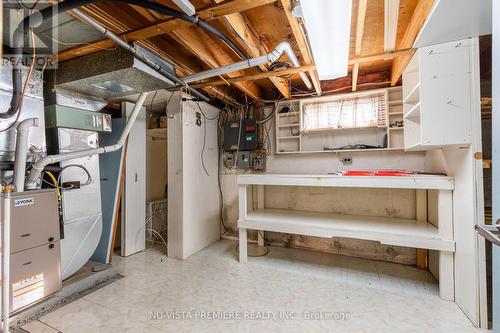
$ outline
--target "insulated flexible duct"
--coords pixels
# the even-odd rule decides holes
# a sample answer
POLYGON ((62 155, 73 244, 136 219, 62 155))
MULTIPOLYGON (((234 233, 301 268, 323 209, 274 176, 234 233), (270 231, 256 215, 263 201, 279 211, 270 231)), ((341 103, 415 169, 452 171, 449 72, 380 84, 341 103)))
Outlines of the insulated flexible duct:
MULTIPOLYGON (((0 113, 0 118, 8 118, 17 113, 19 108, 21 99, 22 73, 22 48, 25 34, 31 29, 39 27, 43 21, 61 13, 94 3, 113 2, 119 2, 126 3, 154 10, 161 14, 178 18, 197 25, 220 38, 225 43, 242 58, 246 58, 243 52, 228 38, 212 26, 195 16, 191 16, 162 5, 143 0, 67 0, 58 3, 55 11, 53 6, 45 8, 27 17, 22 21, 14 32, 13 41, 13 68, 12 72, 13 82, 13 92, 9 109, 0 113)), ((184 84, 183 82, 178 84, 184 84)))

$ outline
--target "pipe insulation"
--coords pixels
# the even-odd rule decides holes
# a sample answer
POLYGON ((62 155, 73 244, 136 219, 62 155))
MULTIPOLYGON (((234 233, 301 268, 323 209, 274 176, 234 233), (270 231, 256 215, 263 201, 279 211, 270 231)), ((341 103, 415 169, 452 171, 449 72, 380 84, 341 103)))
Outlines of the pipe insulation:
POLYGON ((22 52, 24 36, 29 30, 39 27, 45 20, 61 13, 94 3, 113 2, 126 3, 150 9, 158 12, 163 15, 175 17, 197 25, 208 32, 215 35, 231 48, 237 54, 243 59, 246 58, 245 54, 226 36, 211 25, 195 16, 191 16, 175 10, 163 5, 145 0, 66 0, 58 3, 56 5, 47 7, 28 16, 20 23, 14 32, 13 37, 13 67, 12 72, 13 90, 9 110, 0 113, 0 118, 9 118, 17 113, 19 109, 22 96, 22 52))
POLYGON ((151 68, 158 72, 170 80, 180 85, 186 86, 190 91, 193 95, 206 102, 209 102, 209 98, 195 89, 191 89, 183 80, 179 78, 145 55, 131 45, 127 43, 122 39, 101 25, 93 19, 79 10, 77 9, 70 11, 76 16, 107 37, 117 43, 117 44, 133 54, 136 57, 142 61, 151 68))
POLYGON ((130 115, 118 141, 113 145, 78 151, 53 155, 48 155, 36 162, 33 166, 26 180, 26 188, 31 190, 36 188, 36 183, 44 169, 48 165, 68 160, 102 154, 119 150, 124 144, 128 136, 130 131, 133 126, 140 111, 148 94, 149 93, 141 93, 130 115))
POLYGON ((13 183, 17 192, 23 192, 25 179, 26 165, 28 146, 28 136, 30 127, 38 127, 39 122, 37 118, 28 118, 19 123, 17 127, 17 131, 16 144, 14 166, 13 183))
MULTIPOLYGON (((273 62, 279 59, 282 54, 285 53, 295 67, 300 67, 298 60, 291 46, 288 42, 280 42, 273 51, 265 55, 253 58, 228 65, 213 69, 208 70, 184 77, 183 79, 185 83, 189 83, 205 79, 216 76, 218 76, 232 72, 258 66, 264 64, 273 62)), ((308 89, 313 89, 312 85, 305 72, 298 73, 308 89)))

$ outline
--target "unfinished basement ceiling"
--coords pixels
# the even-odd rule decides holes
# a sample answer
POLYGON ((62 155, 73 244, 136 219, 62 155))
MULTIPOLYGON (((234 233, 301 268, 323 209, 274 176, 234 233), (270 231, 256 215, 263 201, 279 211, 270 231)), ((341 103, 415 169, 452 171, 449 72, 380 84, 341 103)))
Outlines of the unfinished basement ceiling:
MULTIPOLYGON (((151 10, 122 3, 103 3, 86 6, 83 11, 117 34, 125 34, 135 31, 140 44, 175 65, 180 77, 204 70, 229 64, 241 60, 237 55, 220 40, 197 27, 178 20, 179 24, 165 30, 165 25, 154 27, 152 33, 141 29, 172 20, 151 10)), ((304 43, 306 36, 297 35, 304 29, 302 23, 286 12, 284 8, 291 8, 291 0, 197 0, 192 2, 197 9, 197 14, 228 36, 251 58, 272 50, 280 41, 289 41, 298 57, 301 65, 308 65, 307 61, 311 58, 304 43)), ((350 60, 361 57, 384 54, 384 9, 385 3, 393 2, 399 7, 398 20, 391 23, 396 29, 395 50, 410 48, 423 21, 432 7, 434 0, 353 0, 350 46, 350 60), (360 16, 360 11, 365 8, 365 14, 360 16), (358 17, 363 18, 358 23, 358 17)), ((292 77, 255 79, 233 83, 201 87, 207 93, 227 102, 243 102, 247 100, 272 99, 284 94, 290 97, 296 94, 304 95, 306 88, 295 73, 292 77)), ((359 63, 359 68, 355 70, 356 65, 350 65, 348 77, 330 81, 321 81, 321 87, 325 93, 348 91, 387 86, 390 81, 395 85, 399 78, 407 56, 402 56, 394 60, 390 55, 386 58, 382 56, 372 61, 359 63), (358 71, 357 80, 353 80, 353 74, 358 71)), ((102 48, 102 44, 88 44, 61 49, 59 54, 61 62, 85 54, 95 52, 102 48)), ((226 75, 225 79, 254 75, 267 71, 266 67, 246 70, 226 75)), ((157 0, 158 3, 177 9, 170 0, 157 0)), ((68 39, 67 44, 81 41, 68 39)), ((285 55, 279 60, 288 61, 285 55)), ((131 41, 132 37, 129 33, 127 40, 131 41)), ((114 47, 109 42, 105 47, 114 47)), ((316 93, 312 90, 305 93, 316 93)), ((219 77, 207 81, 212 82, 219 77)))

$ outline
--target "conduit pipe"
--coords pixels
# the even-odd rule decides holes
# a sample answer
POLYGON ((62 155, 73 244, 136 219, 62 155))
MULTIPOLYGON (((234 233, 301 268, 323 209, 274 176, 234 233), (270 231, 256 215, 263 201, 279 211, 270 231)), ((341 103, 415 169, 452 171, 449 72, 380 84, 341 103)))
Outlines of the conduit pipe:
POLYGON ((11 206, 11 196, 10 189, 6 189, 3 196, 3 218, 2 225, 3 223, 2 244, 2 307, 3 329, 3 333, 8 333, 10 329, 10 283, 10 244, 11 206))
POLYGON ((120 2, 135 5, 157 11, 161 14, 178 18, 196 25, 221 39, 225 43, 237 54, 242 58, 246 58, 244 54, 228 37, 224 35, 213 26, 195 16, 190 16, 182 12, 177 11, 161 4, 144 0, 64 0, 53 6, 49 6, 26 17, 19 24, 13 35, 13 53, 12 68, 13 91, 9 109, 0 113, 0 118, 9 118, 17 113, 20 105, 22 89, 22 49, 25 34, 31 29, 39 27, 43 21, 61 13, 94 3, 115 2, 120 2))
MULTIPOLYGON (((136 57, 142 61, 150 67, 172 81, 179 85, 188 86, 183 80, 179 78, 145 55, 132 46, 127 43, 122 39, 101 25, 93 19, 79 10, 77 9, 70 11, 76 16, 107 37, 117 43, 117 44, 133 54, 136 57)), ((187 87, 193 95, 206 102, 209 102, 209 98, 195 89, 191 89, 190 87, 187 87)))
POLYGON ((28 118, 19 123, 17 127, 16 145, 15 154, 14 166, 13 183, 17 192, 23 192, 24 190, 25 175, 26 169, 26 163, 28 147, 28 136, 30 127, 38 127, 39 122, 37 118, 28 118))
POLYGON ((36 162, 33 166, 26 180, 26 188, 30 190, 36 189, 36 184, 38 179, 46 166, 52 164, 68 160, 85 157, 116 151, 122 148, 129 133, 134 124, 137 117, 143 105, 148 93, 141 93, 133 109, 118 141, 113 145, 78 151, 53 155, 48 155, 36 162))
MULTIPOLYGON (((273 51, 268 54, 235 63, 217 68, 197 73, 183 78, 185 83, 189 83, 228 73, 262 65, 262 64, 271 63, 279 59, 282 53, 286 53, 291 62, 295 67, 299 67, 300 65, 296 56, 291 46, 288 42, 280 42, 273 51)), ((302 80, 308 89, 312 89, 312 85, 309 79, 305 73, 301 72, 299 74, 302 80)))

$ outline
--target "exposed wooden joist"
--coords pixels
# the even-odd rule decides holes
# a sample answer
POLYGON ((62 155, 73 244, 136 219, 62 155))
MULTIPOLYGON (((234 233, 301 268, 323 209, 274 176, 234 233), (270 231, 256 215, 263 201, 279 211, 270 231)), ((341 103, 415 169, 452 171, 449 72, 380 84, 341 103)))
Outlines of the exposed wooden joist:
MULTIPOLYGON (((366 15, 367 5, 367 0, 359 0, 358 4, 357 23, 355 41, 355 54, 358 58, 362 50, 362 43, 364 31, 366 15)), ((352 74, 352 91, 357 91, 357 85, 359 69, 359 63, 355 63, 353 67, 352 74)))
MULTIPOLYGON (((379 87, 389 86, 390 80, 390 74, 388 70, 374 72, 362 73, 358 74, 358 86, 357 84, 358 91, 362 90, 373 89, 379 87)), ((352 79, 349 75, 341 78, 333 80, 322 81, 322 88, 324 94, 329 93, 336 93, 347 92, 351 90, 352 86, 352 79)))
MULTIPOLYGON (((291 0, 280 0, 286 15, 289 24, 296 41, 298 47, 301 53, 304 63, 303 65, 312 65, 314 64, 308 45, 307 41, 305 37, 304 32, 298 21, 292 14, 292 9, 291 0)), ((316 70, 311 70, 309 73, 317 95, 321 95, 322 93, 321 84, 316 70)))
MULTIPOLYGON (((254 8, 275 2, 277 0, 229 0, 216 5, 210 6, 204 9, 200 10, 197 14, 199 18, 207 21, 254 8)), ((120 36, 129 42, 151 38, 163 34, 171 32, 177 29, 191 26, 193 24, 180 19, 167 19, 136 30, 127 32, 120 36)), ((113 47, 115 43, 108 39, 103 39, 98 41, 75 47, 61 52, 58 56, 59 61, 65 61, 80 56, 96 52, 100 50, 113 47)))
MULTIPOLYGON (((173 31, 173 36, 175 40, 199 58, 203 62, 210 67, 213 68, 219 67, 234 63, 234 59, 218 44, 213 41, 208 34, 201 30, 190 27, 188 28, 181 29, 173 31)), ((243 82, 239 82, 234 85, 253 100, 258 100, 262 99, 262 94, 259 87, 253 83, 243 82)), ((231 78, 242 74, 234 72, 226 75, 231 78)))
MULTIPOLYGON (((417 36, 421 29, 429 13, 433 6, 435 0, 419 0, 415 8, 413 15, 407 28, 397 48, 398 50, 411 48, 413 45, 417 36)), ((392 66, 391 85, 395 87, 411 58, 411 55, 407 55, 402 57, 398 57, 394 59, 392 66)))
MULTIPOLYGON (((236 42, 242 49, 244 49, 248 56, 253 57, 257 57, 268 53, 267 48, 262 43, 254 32, 254 29, 242 13, 234 13, 236 14, 226 15, 220 21, 226 26, 236 42)), ((268 78, 286 99, 290 99, 290 91, 288 82, 281 78, 272 76, 268 78)), ((268 71, 267 67, 263 64, 258 67, 264 72, 268 71)))
POLYGON ((266 79, 274 77, 286 76, 300 73, 301 72, 307 72, 315 69, 316 66, 310 65, 308 66, 304 66, 293 68, 276 71, 266 72, 261 73, 253 75, 243 76, 236 77, 223 80, 214 80, 192 84, 190 86, 194 88, 200 88, 210 86, 217 86, 231 84, 244 81, 254 81, 262 79, 266 79))
POLYGON ((384 5, 384 51, 389 52, 394 50, 396 45, 396 40, 398 24, 399 10, 400 0, 385 0, 384 5))
POLYGON ((390 60, 396 57, 398 57, 405 56, 410 54, 415 51, 412 49, 406 49, 402 50, 394 51, 391 52, 383 53, 355 58, 349 60, 349 65, 353 65, 357 64, 373 62, 386 60, 390 60))

